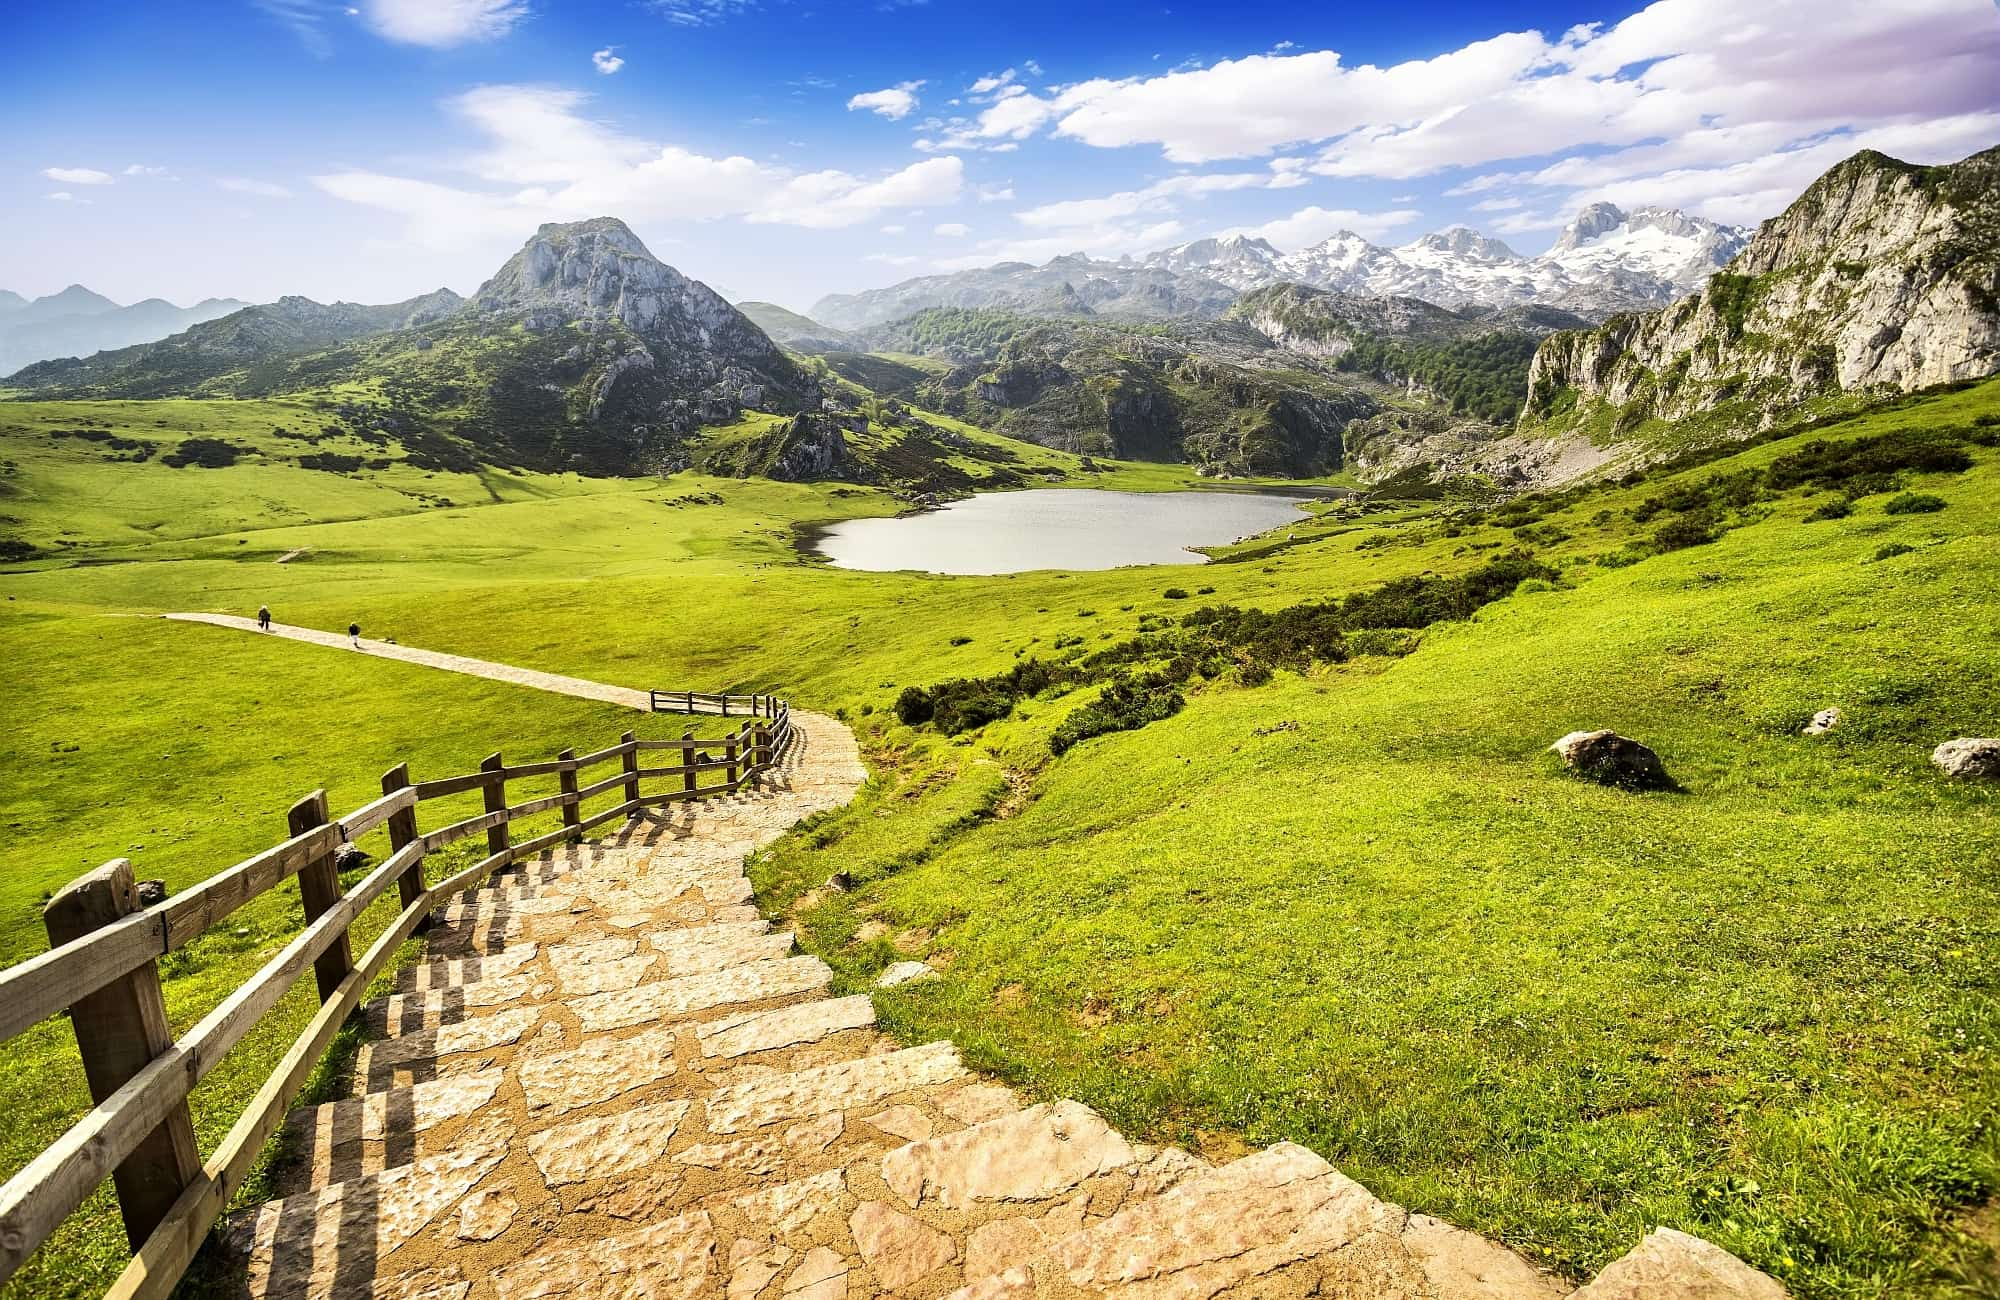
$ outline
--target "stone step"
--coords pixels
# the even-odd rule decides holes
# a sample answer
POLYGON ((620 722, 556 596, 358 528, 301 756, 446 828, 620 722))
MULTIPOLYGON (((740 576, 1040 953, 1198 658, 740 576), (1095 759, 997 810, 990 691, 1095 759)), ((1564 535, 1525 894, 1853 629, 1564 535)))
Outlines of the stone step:
POLYGON ((248 1258, 244 1281, 247 1295, 275 1300, 321 1300, 374 1293, 378 1264, 457 1204, 507 1157, 508 1143, 505 1127, 496 1122, 465 1132, 450 1149, 382 1172, 363 1175, 267 1203, 250 1212, 233 1236, 231 1245, 248 1258))
POLYGON ((489 958, 466 958, 430 965, 420 983, 431 985, 373 1000, 361 1009, 372 1034, 402 1036, 462 1021, 491 1008, 630 989, 645 983, 782 959, 794 946, 791 932, 773 932, 762 917, 639 935, 574 940, 552 944, 521 944, 499 950, 489 958))
POLYGON ((505 1075, 503 1069, 489 1068, 293 1111, 286 1123, 309 1170, 308 1185, 315 1189, 403 1164, 434 1152, 423 1136, 438 1125, 470 1115, 493 1101, 505 1075))
POLYGON ((1569 1289, 1499 1245, 1380 1200, 1306 1148, 1282 1143, 1214 1170, 1191 1176, 1161 1194, 1135 1202, 953 1292, 950 1300, 1026 1300, 1030 1297, 1092 1297, 1116 1295, 1125 1300, 1201 1300, 1226 1292, 1275 1300, 1328 1294, 1435 1300, 1559 1300, 1569 1289))

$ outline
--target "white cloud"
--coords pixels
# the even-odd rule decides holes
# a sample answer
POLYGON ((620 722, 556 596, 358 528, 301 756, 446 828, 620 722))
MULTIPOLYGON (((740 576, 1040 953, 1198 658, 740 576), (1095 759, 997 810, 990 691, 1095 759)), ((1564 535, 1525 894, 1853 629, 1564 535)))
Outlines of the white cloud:
POLYGON ((963 164, 957 157, 934 157, 882 176, 865 177, 838 170, 802 172, 740 156, 712 157, 628 135, 580 113, 587 97, 575 91, 529 86, 491 86, 471 91, 449 102, 449 108, 483 135, 486 146, 461 164, 480 184, 478 188, 360 170, 314 177, 317 186, 341 199, 400 214, 413 241, 447 248, 468 234, 515 238, 542 221, 574 220, 612 212, 629 220, 710 220, 728 217, 813 228, 842 228, 870 221, 887 212, 936 206, 956 201, 963 190, 963 164))
POLYGON ((937 260, 932 264, 944 270, 977 268, 1003 261, 1042 263, 1056 256, 1078 253, 1099 257, 1113 257, 1149 251, 1183 240, 1188 233, 1177 219, 1143 224, 1113 223, 1093 228, 1068 230, 1020 238, 981 241, 967 253, 937 260))
POLYGON ((907 228, 904 224, 887 224, 879 227, 879 233, 892 236, 904 234, 907 228))
POLYGON ((978 202, 985 203, 1011 201, 1015 198, 1015 191, 1010 183, 975 186, 974 196, 978 202))
POLYGON ((685 26, 699 26, 717 23, 753 7, 755 0, 650 0, 648 7, 670 22, 685 26))
POLYGON ((1178 175, 1161 180, 1140 189, 1119 192, 1097 198, 1059 201, 1016 212, 1018 221, 1033 228, 1056 229, 1088 227, 1149 212, 1174 211, 1180 199, 1230 191, 1290 187, 1284 173, 1251 172, 1178 175))
POLYGON ((283 199, 293 197, 292 191, 283 185, 254 179, 238 177, 222 177, 217 180, 218 187, 229 192, 258 197, 283 199))
POLYGON ((599 74, 610 76, 617 73, 625 65, 625 60, 615 54, 616 46, 608 46, 593 52, 591 57, 593 66, 599 74))
POLYGON ((49 167, 43 169, 41 174, 48 179, 68 184, 98 186, 114 184, 114 178, 104 171, 88 168, 49 167))
POLYGON ((1022 69, 1029 76, 1039 78, 1043 75, 1043 68, 1035 59, 1028 59, 1023 62, 1022 69))
POLYGON ((1534 31, 1500 33, 1430 57, 1388 65, 1349 65, 1338 52, 1284 50, 1140 77, 1088 81, 1043 94, 1004 84, 978 117, 943 123, 929 139, 935 148, 974 148, 1048 132, 1103 149, 1155 145, 1171 162, 1202 163, 1311 146, 1310 171, 1332 177, 1402 179, 1512 161, 1530 165, 1492 178, 1483 188, 1566 187, 1574 193, 1646 193, 1663 202, 1704 205, 1709 214, 1762 215, 1814 176, 1805 167, 1886 131, 1926 158, 1957 156, 1993 141, 1972 139, 1967 123, 1994 111, 2000 35, 1992 0, 1768 0, 1749 8, 1734 0, 1657 0, 1621 22, 1583 26, 1554 36, 1534 31))
POLYGON ((1017 70, 1011 67, 1000 73, 981 77, 968 87, 966 93, 973 95, 989 95, 1016 82, 1018 75, 1017 70))
POLYGON ((933 228, 933 236, 947 238, 962 238, 969 234, 970 230, 966 224, 952 222, 954 223, 940 223, 933 228))
POLYGON ((1239 227, 1223 232, 1261 238, 1282 250, 1290 251, 1321 242, 1334 234, 1350 231, 1372 240, 1417 221, 1423 215, 1417 210, 1404 209, 1376 212, 1309 206, 1287 216, 1255 226, 1239 227))
POLYGON ((443 48, 504 37, 529 12, 525 0, 362 0, 360 7, 363 18, 380 35, 392 41, 434 48, 443 48))
POLYGON ((854 95, 846 103, 847 110, 868 110, 890 120, 901 120, 917 108, 919 103, 916 93, 926 82, 920 80, 901 83, 893 87, 854 95))
POLYGON ((142 165, 137 163, 126 166, 120 174, 131 177, 164 178, 173 179, 172 174, 168 168, 161 166, 142 165))
POLYGON ((73 203, 87 204, 91 201, 85 199, 78 199, 73 193, 66 191, 57 191, 46 194, 47 198, 54 201, 73 203))

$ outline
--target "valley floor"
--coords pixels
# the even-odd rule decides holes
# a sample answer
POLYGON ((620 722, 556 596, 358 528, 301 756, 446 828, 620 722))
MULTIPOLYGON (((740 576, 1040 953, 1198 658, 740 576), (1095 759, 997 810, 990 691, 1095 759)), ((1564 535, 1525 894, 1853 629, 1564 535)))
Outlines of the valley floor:
MULTIPOLYGON (((749 480, 580 481, 508 476, 489 497, 412 511, 400 487, 265 466, 176 470, 211 522, 145 536, 117 519, 126 465, 75 462, 76 550, 103 563, 18 565, 0 577, 0 650, 11 721, 0 741, 0 958, 38 951, 40 900, 112 855, 180 889, 269 841, 288 803, 317 784, 356 805, 390 764, 457 772, 494 748, 535 756, 631 725, 609 706, 140 614, 271 609, 281 621, 624 684, 777 691, 853 723, 875 775, 853 807, 811 821, 751 864, 760 904, 835 968, 835 994, 862 991, 889 962, 923 958, 944 976, 878 995, 883 1027, 907 1043, 942 1037, 1034 1099, 1076 1096, 1131 1133, 1225 1158, 1247 1145, 1300 1141, 1386 1198, 1503 1240, 1553 1269, 1583 1277, 1660 1224, 1708 1237, 1810 1297, 1992 1294, 1996 1288, 1991 1204, 2000 1185, 2000 800, 1992 786, 1945 782, 1927 761, 1939 740, 2000 731, 2000 452, 1976 445, 1968 471, 1908 476, 1941 509, 1889 515, 1886 493, 1859 496, 1846 516, 1809 519, 1839 493, 1796 488, 1708 506, 1716 540, 1665 550, 1645 540, 1686 512, 1647 502, 1769 466, 1811 441, 1970 425, 2000 413, 1999 382, 1520 511, 1445 517, 1443 501, 1374 510, 1342 505, 1203 566, 971 579, 839 572, 797 558, 794 525, 896 508, 880 493, 749 480), (1049 734, 1095 690, 1058 687, 959 737, 901 725, 891 708, 903 689, 1114 645, 1204 603, 1281 608, 1429 573, 1452 575, 1524 546, 1560 575, 1423 633, 1407 656, 1368 654, 1245 686, 1234 672, 1192 684, 1177 716, 1050 755, 1049 734), (1651 743, 1683 788, 1641 795, 1575 782, 1543 751, 1563 732, 1602 725, 1651 743), (1826 705, 1846 715, 1830 736, 1797 734, 1826 705), (298 513, 319 488, 343 497, 298 513)), ((8 1172, 79 1110, 83 1089, 59 1023, 0 1048, 8 1172)), ((170 1013, 187 1025, 297 924, 275 904, 170 971, 170 1013)), ((123 1244, 101 1194, 7 1294, 94 1294, 123 1244)), ((196 1100, 207 1141, 256 1079, 256 1038, 196 1100)))

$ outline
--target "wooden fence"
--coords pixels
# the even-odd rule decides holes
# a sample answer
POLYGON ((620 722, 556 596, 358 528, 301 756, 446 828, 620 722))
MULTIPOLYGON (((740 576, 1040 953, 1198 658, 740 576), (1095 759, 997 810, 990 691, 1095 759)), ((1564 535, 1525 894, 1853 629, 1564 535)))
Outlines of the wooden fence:
POLYGON ((710 714, 726 717, 736 715, 775 717, 784 706, 784 702, 770 695, 719 694, 690 691, 664 691, 655 689, 649 692, 651 712, 659 713, 710 714))
POLYGON ((719 737, 639 740, 629 731, 614 745, 580 756, 567 749, 550 761, 509 766, 495 752, 474 773, 413 783, 405 763, 384 774, 380 798, 338 819, 330 818, 324 790, 307 795, 288 812, 290 838, 152 907, 138 906, 130 864, 120 858, 68 884, 44 909, 51 951, 0 972, 0 1043, 68 1011, 95 1107, 0 1187, 0 1281, 4 1281, 109 1175, 134 1255, 108 1295, 163 1298, 172 1290, 367 987, 433 910, 499 868, 646 808, 729 793, 779 761, 795 737, 786 702, 765 696, 654 692, 654 701, 701 701, 699 711, 745 715, 742 726, 719 737), (290 877, 297 876, 306 926, 251 978, 177 1040, 167 1021, 157 962, 290 877), (311 967, 322 1006, 212 1155, 200 1160, 187 1101, 192 1090, 311 967), (386 827, 392 853, 343 892, 334 863, 337 848, 386 827), (480 861, 432 884, 424 877, 427 854, 483 831, 488 852, 480 861), (402 910, 358 959, 350 951, 349 926, 394 885, 402 910), (418 827, 417 808, 428 800, 481 791, 485 811, 427 832, 418 827), (508 804, 508 782, 554 775, 559 793, 508 804), (562 826, 516 843, 509 822, 559 810, 562 826), (582 772, 616 763, 611 775, 583 784, 582 772), (675 763, 647 767, 642 755, 673 752, 675 763), (587 816, 585 804, 609 796, 616 802, 587 816), (669 788, 647 795, 646 783, 663 781, 669 788))

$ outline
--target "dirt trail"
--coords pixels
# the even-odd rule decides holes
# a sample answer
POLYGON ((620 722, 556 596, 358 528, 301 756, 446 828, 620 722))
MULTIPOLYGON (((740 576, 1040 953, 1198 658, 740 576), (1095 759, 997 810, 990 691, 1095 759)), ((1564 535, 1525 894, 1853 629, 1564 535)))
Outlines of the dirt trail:
MULTIPOLYGON (((359 653, 525 686, 554 693, 614 704, 643 711, 650 709, 649 692, 446 653, 426 650, 363 637, 359 641, 359 653)), ((268 632, 260 632, 255 618, 209 613, 169 613, 163 616, 169 620, 204 624, 300 641, 356 653, 356 648, 344 634, 275 623, 268 632)))

